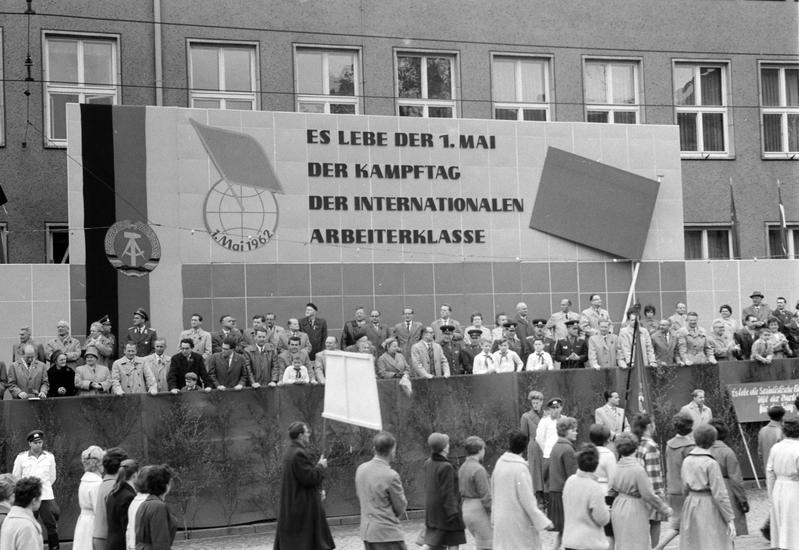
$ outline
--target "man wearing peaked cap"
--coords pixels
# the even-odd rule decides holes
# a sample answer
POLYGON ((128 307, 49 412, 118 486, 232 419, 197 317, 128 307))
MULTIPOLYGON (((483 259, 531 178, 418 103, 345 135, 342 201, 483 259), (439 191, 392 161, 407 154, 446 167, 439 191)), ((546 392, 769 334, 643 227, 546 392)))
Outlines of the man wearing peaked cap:
POLYGON ((752 303, 751 305, 743 309, 741 313, 742 319, 744 322, 749 314, 757 317, 758 321, 765 324, 772 315, 772 310, 764 301, 764 296, 762 292, 758 290, 754 290, 750 296, 752 303))
POLYGON ((454 375, 465 374, 461 369, 461 359, 460 357, 463 347, 462 341, 454 342, 455 327, 451 325, 441 326, 442 339, 440 345, 450 367, 450 373, 454 375))
POLYGON ((18 454, 14 462, 12 473, 16 479, 32 476, 38 478, 42 483, 41 504, 39 511, 39 517, 46 528, 48 546, 50 550, 57 550, 59 546, 59 538, 57 530, 57 524, 60 513, 59 508, 55 500, 52 487, 56 479, 56 466, 54 456, 50 452, 43 450, 44 438, 44 432, 39 429, 35 429, 28 433, 27 438, 29 449, 18 454))
POLYGON ((467 330, 469 344, 462 347, 459 357, 460 361, 460 374, 472 374, 475 357, 479 355, 481 351, 481 340, 483 336, 483 331, 481 328, 473 327, 467 330))
POLYGON ((580 326, 578 321, 574 320, 570 320, 565 323, 567 328, 567 337, 558 341, 555 348, 554 359, 561 363, 561 369, 565 369, 584 368, 588 358, 588 347, 586 341, 579 337, 580 326))
POLYGON ((149 319, 147 312, 142 308, 137 308, 133 314, 133 326, 127 329, 126 343, 132 343, 136 345, 136 357, 146 357, 154 352, 154 343, 157 338, 157 334, 155 330, 146 326, 146 324, 149 319))

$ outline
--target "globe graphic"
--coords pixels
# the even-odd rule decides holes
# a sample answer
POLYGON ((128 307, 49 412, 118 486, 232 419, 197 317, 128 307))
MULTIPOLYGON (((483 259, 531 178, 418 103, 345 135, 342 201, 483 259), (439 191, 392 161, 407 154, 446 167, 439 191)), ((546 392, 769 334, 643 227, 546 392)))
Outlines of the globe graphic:
POLYGON ((230 250, 241 251, 253 250, 267 243, 273 235, 278 221, 278 206, 272 192, 267 189, 227 183, 225 180, 221 180, 212 187, 205 199, 204 212, 206 227, 215 242, 230 250))

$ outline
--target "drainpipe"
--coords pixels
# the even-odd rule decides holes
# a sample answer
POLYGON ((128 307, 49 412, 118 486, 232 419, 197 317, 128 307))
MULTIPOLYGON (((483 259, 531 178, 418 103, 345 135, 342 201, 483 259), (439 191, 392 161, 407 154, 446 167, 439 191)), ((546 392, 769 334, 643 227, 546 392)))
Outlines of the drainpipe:
POLYGON ((163 74, 162 53, 161 0, 153 0, 154 46, 155 76, 155 97, 157 106, 163 106, 163 74))

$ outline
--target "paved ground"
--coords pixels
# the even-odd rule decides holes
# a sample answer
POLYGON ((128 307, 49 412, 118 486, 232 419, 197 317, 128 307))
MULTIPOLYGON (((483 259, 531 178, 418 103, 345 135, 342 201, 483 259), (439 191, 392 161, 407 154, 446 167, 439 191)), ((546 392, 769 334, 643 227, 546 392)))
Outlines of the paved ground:
MULTIPOLYGON (((175 549, 183 550, 271 550, 274 541, 273 526, 265 526, 266 532, 262 532, 212 537, 202 537, 203 533, 197 533, 192 540, 176 542, 175 549)), ((735 550, 763 550, 770 547, 760 533, 759 528, 763 523, 768 512, 768 508, 765 490, 749 490, 751 512, 747 516, 750 534, 737 537, 735 541, 735 550)), ((334 539, 339 550, 363 550, 363 545, 358 536, 358 524, 332 525, 334 539)), ((422 526, 422 521, 417 519, 402 522, 409 550, 420 548, 413 543, 422 526)), ((554 536, 546 531, 542 536, 544 549, 549 550, 554 543, 554 536)), ((669 550, 678 550, 678 538, 668 546, 669 550)), ((472 538, 467 534, 468 543, 465 548, 473 548, 472 538)))

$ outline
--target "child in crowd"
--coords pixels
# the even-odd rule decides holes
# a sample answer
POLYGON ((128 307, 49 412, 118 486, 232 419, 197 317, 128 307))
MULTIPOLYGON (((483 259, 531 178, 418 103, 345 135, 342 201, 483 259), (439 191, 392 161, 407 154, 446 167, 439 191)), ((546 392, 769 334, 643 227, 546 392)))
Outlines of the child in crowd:
POLYGON ((198 376, 193 372, 187 372, 185 376, 185 386, 181 389, 185 392, 190 391, 198 391, 202 389, 197 385, 198 380, 198 376))
POLYGON ((553 370, 554 367, 551 355, 544 350, 544 342, 542 338, 535 338, 533 341, 534 352, 528 356, 526 367, 526 371, 539 370, 553 370))
POLYGON ((774 357, 774 353, 773 346, 771 342, 771 332, 768 326, 759 329, 759 338, 752 344, 751 355, 751 359, 763 364, 771 364, 774 357))

